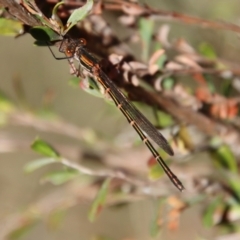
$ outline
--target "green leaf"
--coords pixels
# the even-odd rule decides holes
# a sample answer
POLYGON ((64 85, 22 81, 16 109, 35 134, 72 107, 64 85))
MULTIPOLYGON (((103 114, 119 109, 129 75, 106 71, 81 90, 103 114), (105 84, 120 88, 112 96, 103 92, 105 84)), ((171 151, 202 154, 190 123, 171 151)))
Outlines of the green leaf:
POLYGON ((81 79, 80 84, 81 89, 82 89, 86 92, 96 97, 98 97, 103 98, 104 96, 101 92, 99 86, 95 80, 91 77, 88 77, 81 79))
POLYGON ((8 123, 9 119, 9 114, 15 110, 15 108, 13 104, 5 94, 0 91, 0 127, 6 125, 8 123))
POLYGON ((232 190, 236 195, 240 200, 240 186, 239 181, 240 183, 240 179, 238 175, 239 174, 230 174, 229 172, 225 173, 224 171, 224 177, 223 175, 225 182, 226 180, 232 190))
POLYGON ((53 106, 48 106, 47 104, 44 106, 36 112, 36 116, 46 120, 54 121, 58 121, 59 119, 57 115, 56 115, 51 108, 53 106))
POLYGON ((205 211, 203 216, 203 220, 204 226, 209 227, 213 227, 215 224, 215 219, 216 213, 221 211, 223 214, 223 206, 224 206, 221 198, 219 197, 217 197, 210 203, 205 211))
POLYGON ((40 158, 42 159, 38 159, 30 162, 25 165, 24 170, 26 173, 30 173, 40 168, 53 163, 58 162, 55 158, 40 158))
POLYGON ((46 45, 48 44, 45 42, 49 42, 53 41, 58 40, 60 39, 60 35, 54 31, 50 28, 46 26, 39 26, 31 28, 30 32, 31 36, 37 40, 36 44, 37 43, 39 42, 46 45))
POLYGON ((95 97, 101 98, 105 100, 106 100, 107 103, 112 105, 115 106, 114 102, 110 99, 108 95, 104 94, 104 92, 103 90, 94 79, 95 78, 90 77, 86 77, 82 79, 80 79, 79 84, 82 90, 83 90, 89 94, 93 95, 95 97))
POLYGON ((77 176, 79 176, 79 171, 78 171, 74 169, 66 169, 68 170, 56 171, 52 172, 45 175, 41 180, 42 184, 43 183, 49 182, 55 185, 60 185, 69 181, 73 179, 77 176))
MULTIPOLYGON (((165 53, 161 55, 158 59, 156 63, 158 66, 160 70, 162 70, 164 66, 164 64, 167 59, 167 55, 165 53)), ((157 50, 162 48, 161 44, 158 42, 155 44, 155 51, 157 51, 157 50)))
POLYGON ((50 214, 48 218, 48 225, 49 225, 51 229, 55 229, 55 230, 60 226, 64 219, 67 213, 66 209, 54 209, 50 214))
POLYGON ((215 137, 211 138, 210 142, 210 146, 215 149, 219 147, 221 144, 222 146, 222 142, 223 143, 221 138, 219 137, 215 137))
POLYGON ((46 142, 40 139, 36 139, 32 144, 31 147, 35 152, 36 150, 36 152, 49 157, 58 158, 60 157, 59 153, 49 144, 46 142))
POLYGON ((2 18, 0 18, 0 35, 5 36, 15 36, 19 34, 23 31, 23 28, 22 23, 19 22, 14 20, 2 18))
POLYGON ((217 92, 216 87, 216 85, 214 83, 214 77, 211 75, 206 75, 204 76, 207 83, 207 87, 208 91, 210 91, 212 93, 216 93, 217 92))
POLYGON ((157 113, 158 125, 163 128, 165 128, 169 126, 174 124, 174 120, 173 120, 172 116, 162 111, 157 111, 157 113))
POLYGON ((211 45, 208 43, 204 42, 200 44, 199 49, 200 53, 206 57, 210 58, 211 59, 216 59, 217 57, 215 51, 211 45))
POLYGON ((95 198, 91 206, 88 216, 89 221, 93 222, 96 218, 97 216, 101 211, 105 203, 106 198, 109 186, 111 179, 110 180, 109 178, 104 181, 95 198))
POLYGON ((70 78, 68 82, 70 86, 77 87, 79 87, 81 80, 79 77, 74 76, 70 78))
POLYGON ((173 89, 175 82, 176 81, 172 78, 168 77, 164 79, 163 79, 162 83, 163 89, 168 90, 169 90, 173 89))
POLYGON ((193 141, 189 132, 189 130, 187 126, 183 125, 181 126, 180 127, 179 132, 178 134, 179 138, 183 143, 185 147, 186 148, 192 150, 194 149, 194 146, 193 141))
POLYGON ((58 3, 54 6, 52 13, 51 19, 52 19, 59 25, 60 29, 60 33, 62 33, 64 28, 63 25, 63 24, 60 18, 58 17, 57 12, 59 6, 65 3, 63 1, 58 3))
POLYGON ((235 157, 231 151, 231 149, 226 145, 224 144, 220 146, 212 152, 214 158, 216 159, 218 164, 220 164, 221 167, 231 171, 231 172, 236 173, 238 172, 238 168, 237 163, 235 157))
POLYGON ((69 18, 67 22, 67 27, 63 34, 64 35, 75 25, 80 21, 86 17, 87 15, 91 10, 93 6, 93 2, 92 0, 88 0, 85 5, 73 11, 73 12, 69 18))
POLYGON ((160 214, 163 212, 161 211, 164 204, 165 204, 166 200, 165 198, 161 198, 158 204, 156 209, 155 209, 153 218, 150 225, 150 231, 151 237, 153 237, 154 238, 158 236, 162 228, 162 227, 159 220, 161 218, 160 214))
POLYGON ((4 93, 0 92, 0 112, 4 112, 9 113, 13 111, 14 110, 14 106, 12 102, 4 93))
POLYGON ((159 179, 162 175, 163 177, 164 172, 160 165, 156 162, 156 164, 150 166, 149 169, 148 175, 150 179, 154 180, 159 179))
POLYGON ((38 221, 34 220, 29 221, 29 218, 28 220, 27 218, 28 222, 26 223, 24 223, 24 225, 14 230, 9 234, 7 239, 10 240, 16 240, 21 238, 30 232, 36 225, 38 221))
POLYGON ((143 44, 142 49, 142 57, 143 61, 147 62, 149 57, 150 47, 152 43, 152 38, 154 27, 154 21, 149 19, 141 18, 140 19, 139 24, 139 28, 141 39, 143 44))
POLYGON ((224 96, 229 97, 233 89, 234 89, 232 83, 232 79, 223 79, 225 80, 221 81, 221 92, 224 96))
POLYGON ((160 70, 162 70, 164 68, 164 64, 167 59, 167 58, 166 54, 162 54, 157 61, 157 64, 160 70))

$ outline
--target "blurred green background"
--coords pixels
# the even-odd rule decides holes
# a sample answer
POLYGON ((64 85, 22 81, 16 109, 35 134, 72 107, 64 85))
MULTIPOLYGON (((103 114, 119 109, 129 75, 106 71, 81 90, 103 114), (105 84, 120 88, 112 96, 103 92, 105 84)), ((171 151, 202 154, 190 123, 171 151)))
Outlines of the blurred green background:
MULTIPOLYGON (((13 79, 20 79, 24 89, 27 102, 34 109, 39 108, 42 104, 44 93, 48 90, 53 90, 55 95, 52 108, 58 115, 70 122, 84 128, 91 128, 110 140, 117 134, 129 127, 125 119, 117 109, 111 107, 102 100, 93 97, 84 92, 79 88, 74 88, 69 85, 68 81, 70 77, 67 61, 56 61, 47 48, 34 46, 32 36, 24 36, 17 39, 9 37, 0 37, 0 54, 1 58, 0 69, 1 74, 0 89, 17 102, 17 98, 13 86, 13 79)), ((39 136, 53 143, 57 141, 63 145, 80 144, 75 140, 60 136, 37 131, 32 128, 22 127, 0 128, 0 159, 1 163, 0 174, 0 217, 1 221, 7 217, 23 209, 30 204, 45 195, 59 188, 50 184, 39 184, 39 179, 47 169, 42 169, 30 175, 23 174, 23 166, 28 162, 39 157, 28 148, 34 138, 39 136), (21 140, 24 146, 19 146, 19 152, 8 153, 4 147, 12 137, 21 140)), ((56 230, 50 229, 43 223, 39 224, 22 239, 59 239, 94 239, 94 236, 100 235, 107 236, 111 239, 135 239, 144 240, 151 239, 149 235, 149 225, 152 218, 157 200, 149 200, 132 203, 118 209, 105 209, 94 224, 89 223, 86 216, 91 202, 85 202, 69 210, 60 227, 56 230)), ((239 0, 204 0, 200 1, 194 0, 170 0, 166 1, 147 1, 148 4, 162 10, 175 11, 203 18, 231 22, 236 24, 240 23, 240 15, 239 0)), ((229 31, 210 29, 205 29, 181 23, 169 22, 171 28, 170 39, 183 37, 191 44, 196 47, 203 42, 207 42, 214 47, 218 56, 233 61, 239 61, 239 39, 237 35, 229 31)), ((202 210, 201 205, 183 212, 180 229, 174 233, 164 229, 163 236, 156 239, 175 240, 190 240, 197 239, 197 236, 204 235, 208 239, 212 239, 215 234, 213 230, 203 228, 199 217, 202 210)))

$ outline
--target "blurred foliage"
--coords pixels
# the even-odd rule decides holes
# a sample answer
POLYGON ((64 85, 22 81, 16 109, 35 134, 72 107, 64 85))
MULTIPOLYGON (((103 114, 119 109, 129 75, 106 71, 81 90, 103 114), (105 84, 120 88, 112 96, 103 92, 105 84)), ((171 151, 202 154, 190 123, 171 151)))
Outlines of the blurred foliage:
POLYGON ((59 154, 51 145, 40 139, 37 139, 32 143, 31 148, 35 151, 46 156, 51 157, 58 158, 60 155, 59 154))
POLYGON ((22 25, 19 21, 8 19, 0 18, 0 35, 5 36, 15 36, 19 34, 23 31, 22 25))
POLYGON ((89 213, 88 217, 91 222, 95 221, 95 220, 98 214, 99 215, 103 208, 105 203, 109 186, 111 179, 106 179, 103 183, 98 192, 96 197, 95 198, 93 202, 90 210, 89 213))

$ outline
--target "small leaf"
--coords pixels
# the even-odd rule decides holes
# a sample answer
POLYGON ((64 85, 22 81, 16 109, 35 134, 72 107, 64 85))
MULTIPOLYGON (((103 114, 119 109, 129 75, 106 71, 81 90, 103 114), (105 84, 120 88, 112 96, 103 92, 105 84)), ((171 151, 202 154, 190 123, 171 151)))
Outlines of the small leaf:
POLYGON ((204 42, 200 44, 199 49, 200 53, 205 56, 211 59, 216 59, 217 56, 216 55, 215 51, 211 45, 205 42, 204 42))
POLYGON ((81 78, 79 82, 80 88, 89 94, 93 95, 95 97, 101 98, 105 100, 108 104, 112 105, 116 106, 115 105, 111 98, 106 94, 104 94, 104 91, 92 77, 86 77, 82 79, 81 78))
POLYGON ((16 229, 9 233, 8 238, 6 239, 13 240, 17 240, 21 238, 30 232, 36 225, 36 223, 39 221, 34 220, 30 220, 32 221, 29 221, 22 226, 16 229))
POLYGON ((26 173, 30 173, 40 168, 53 163, 57 162, 55 158, 40 158, 42 159, 38 159, 30 162, 25 165, 24 170, 26 173))
POLYGON ((14 110, 14 106, 10 99, 4 94, 5 93, 0 92, 0 112, 4 112, 9 113, 13 111, 14 110))
POLYGON ((156 162, 156 164, 150 166, 148 174, 149 178, 153 180, 159 179, 162 175, 163 176, 164 173, 163 170, 160 165, 156 162))
POLYGON ((92 78, 91 77, 87 77, 83 79, 81 79, 80 84, 81 89, 82 89, 86 92, 96 97, 98 97, 103 98, 104 96, 101 92, 99 86, 96 81, 92 78))
POLYGON ((96 218, 97 216, 101 211, 105 203, 105 201, 107 194, 110 182, 111 182, 111 178, 110 180, 109 178, 104 181, 95 198, 91 206, 88 216, 89 221, 93 222, 96 218))
POLYGON ((235 157, 228 146, 224 144, 223 144, 213 151, 213 156, 217 161, 217 163, 221 165, 224 168, 229 170, 234 173, 237 173, 238 171, 237 161, 236 161, 235 157))
POLYGON ((166 63, 167 58, 166 54, 162 54, 158 60, 157 59, 157 64, 160 70, 162 70, 164 66, 165 61, 166 63))
POLYGON ((211 138, 210 142, 210 146, 215 149, 219 147, 221 144, 222 146, 222 142, 223 143, 221 138, 219 137, 215 137, 211 138))
POLYGON ((15 36, 19 34, 23 31, 23 28, 22 23, 19 22, 14 20, 2 18, 0 18, 0 35, 5 36, 15 36))
POLYGON ((223 172, 224 175, 223 178, 226 182, 227 180, 227 182, 232 190, 236 195, 238 198, 239 200, 240 198, 240 186, 239 181, 240 183, 240 179, 238 175, 239 174, 231 174, 228 172, 223 172))
POLYGON ((169 90, 173 89, 175 82, 176 81, 172 78, 169 77, 165 78, 164 78, 162 82, 163 89, 168 90, 169 90))
MULTIPOLYGON (((165 53, 163 54, 158 58, 157 62, 156 62, 160 70, 162 70, 167 59, 167 55, 165 53)), ((155 51, 156 51, 162 48, 161 44, 160 44, 157 42, 155 46, 155 51)))
POLYGON ((157 111, 158 126, 163 127, 161 128, 165 128, 169 126, 174 124, 174 120, 173 120, 172 116, 162 111, 157 111))
POLYGON ((60 226, 63 221, 65 217, 67 212, 66 209, 54 209, 50 214, 48 218, 48 225, 49 225, 51 229, 55 229, 55 230, 60 226))
POLYGON ((36 139, 32 144, 31 147, 35 152, 36 150, 36 152, 49 157, 59 158, 60 156, 59 154, 51 145, 44 141, 40 139, 36 139))
POLYGON ((47 43, 45 42, 49 42, 53 41, 58 40, 60 39, 60 35, 54 31, 50 28, 45 26, 39 26, 31 28, 30 33, 34 39, 35 38, 37 40, 37 44, 39 42, 46 45, 47 43))
POLYGON ((213 76, 209 75, 205 75, 205 79, 207 83, 207 86, 208 92, 212 93, 212 94, 217 92, 216 87, 214 83, 214 79, 213 76))
POLYGON ((141 18, 140 19, 139 24, 139 28, 141 39, 143 44, 142 49, 142 57, 143 61, 147 62, 148 60, 150 49, 150 47, 152 43, 152 36, 154 28, 154 21, 149 19, 141 18))
POLYGON ((82 80, 78 77, 74 76, 70 78, 68 82, 70 86, 77 87, 79 87, 79 85, 81 81, 82 80))
POLYGON ((229 97, 233 89, 234 89, 232 84, 232 80, 230 79, 225 79, 222 81, 221 88, 221 92, 224 96, 229 97))
POLYGON ((63 1, 58 3, 54 6, 52 13, 51 19, 52 19, 59 25, 60 29, 60 33, 62 33, 64 26, 63 28, 63 24, 61 20, 57 14, 58 7, 63 4, 65 3, 63 1))
MULTIPOLYGON (((206 227, 213 227, 216 223, 216 214, 219 214, 219 210, 223 215, 223 203, 221 198, 219 197, 215 199, 208 205, 208 206, 203 216, 203 222, 206 227)), ((219 220, 218 218, 217 220, 219 220)))
POLYGON ((15 108, 13 104, 9 99, 4 93, 0 92, 0 126, 3 126, 7 124, 9 120, 9 113, 13 112, 15 108))
POLYGON ((86 17, 87 15, 91 10, 93 6, 93 2, 92 0, 88 0, 85 5, 73 11, 73 12, 69 18, 67 22, 67 28, 64 32, 63 35, 64 35, 75 25, 80 21, 86 17))
POLYGON ((66 169, 68 170, 56 171, 49 173, 42 178, 41 181, 43 183, 49 182, 55 185, 60 185, 69 181, 73 179, 77 176, 79 176, 79 171, 72 169, 66 169))
POLYGON ((166 203, 166 199, 165 198, 161 198, 161 199, 158 204, 157 208, 155 209, 153 218, 151 222, 150 229, 151 238, 152 237, 157 237, 159 234, 162 228, 163 220, 161 218, 162 209, 163 205, 164 204, 166 203))
POLYGON ((193 150, 194 148, 193 140, 192 140, 187 127, 184 125, 182 125, 179 130, 179 134, 178 132, 179 137, 183 142, 185 147, 188 149, 193 150))

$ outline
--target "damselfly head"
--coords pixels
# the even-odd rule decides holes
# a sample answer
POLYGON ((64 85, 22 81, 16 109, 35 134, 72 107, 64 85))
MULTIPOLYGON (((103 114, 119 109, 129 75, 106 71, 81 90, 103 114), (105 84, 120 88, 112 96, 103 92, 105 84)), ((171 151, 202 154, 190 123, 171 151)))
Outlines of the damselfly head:
POLYGON ((72 42, 70 42, 66 47, 64 52, 67 57, 73 57, 76 51, 77 45, 76 43, 72 42))
POLYGON ((65 51, 65 55, 68 57, 73 57, 75 52, 75 49, 74 52, 72 48, 68 48, 68 46, 65 51))
POLYGON ((62 40, 61 43, 60 48, 59 46, 59 51, 63 53, 68 57, 70 58, 73 57, 76 51, 76 49, 79 44, 79 42, 73 39, 67 38, 66 38, 62 40))
POLYGON ((65 54, 68 58, 74 57, 75 53, 79 50, 78 49, 86 45, 87 43, 85 39, 83 38, 78 39, 74 39, 66 38, 67 39, 63 39, 61 45, 59 49, 59 51, 65 54))
POLYGON ((87 44, 86 39, 82 38, 80 38, 79 41, 80 45, 85 46, 87 44))

